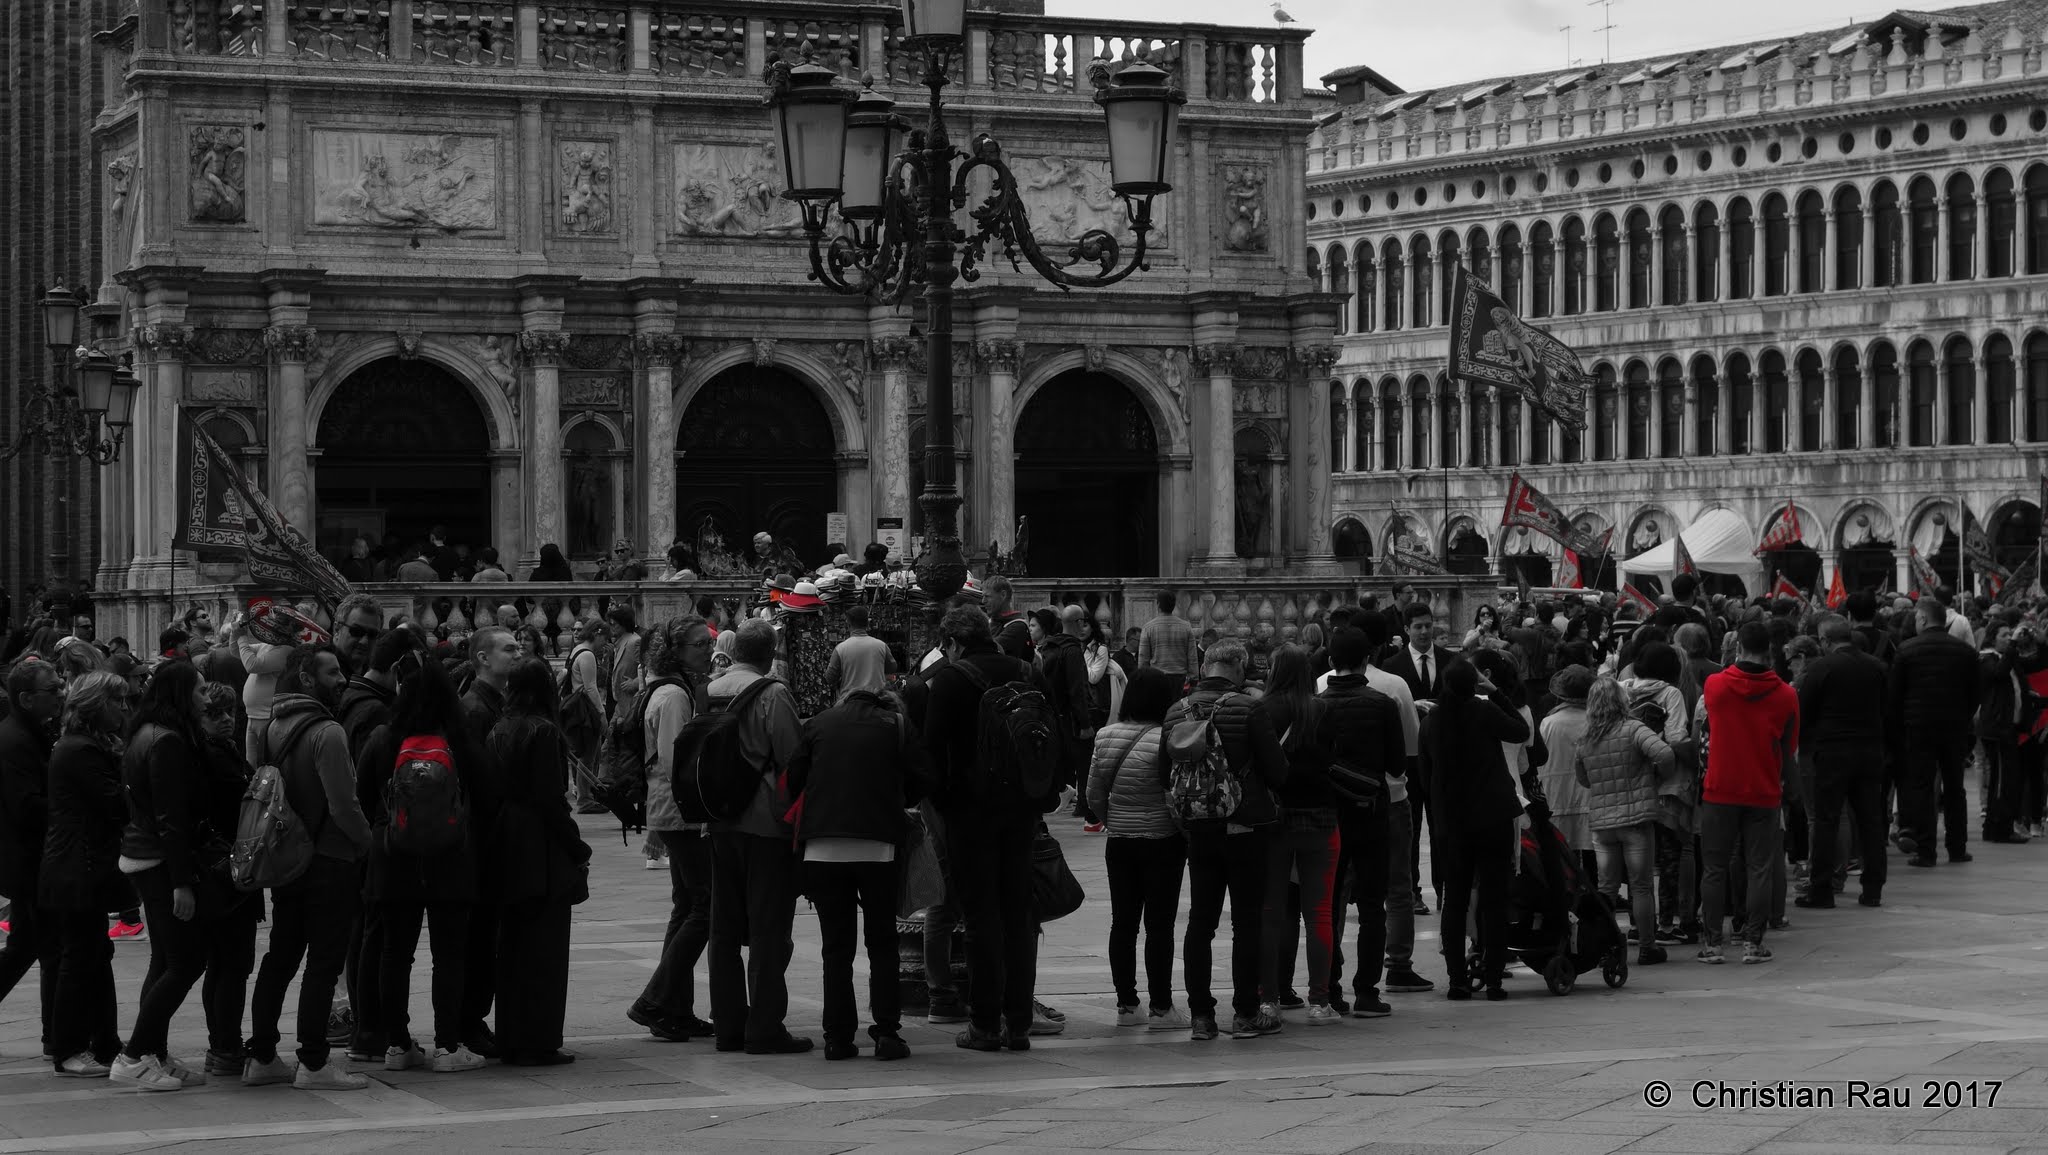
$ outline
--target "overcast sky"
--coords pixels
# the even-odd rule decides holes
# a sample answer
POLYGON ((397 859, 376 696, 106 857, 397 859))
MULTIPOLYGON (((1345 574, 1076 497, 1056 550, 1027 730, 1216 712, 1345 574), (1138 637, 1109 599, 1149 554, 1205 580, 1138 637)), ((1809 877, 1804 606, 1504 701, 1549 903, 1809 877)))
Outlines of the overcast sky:
MULTIPOLYGON (((1487 77, 1567 67, 1574 59, 1597 63, 1735 43, 1874 20, 1892 8, 1841 0, 1716 0, 1708 5, 1669 0, 1613 0, 1610 7, 1567 0, 1284 0, 1285 9, 1314 34, 1307 43, 1306 81, 1313 88, 1322 74, 1356 64, 1368 64, 1405 89, 1424 90, 1487 77), (1563 25, 1572 25, 1568 53, 1563 25), (1597 31, 1612 20, 1612 33, 1597 31)), ((1097 17, 1113 11, 1115 18, 1265 27, 1273 23, 1268 0, 1123 0, 1106 6, 1099 0, 1045 0, 1048 14, 1097 17)), ((1906 7, 1927 10, 1963 6, 1952 0, 1912 0, 1906 7)))

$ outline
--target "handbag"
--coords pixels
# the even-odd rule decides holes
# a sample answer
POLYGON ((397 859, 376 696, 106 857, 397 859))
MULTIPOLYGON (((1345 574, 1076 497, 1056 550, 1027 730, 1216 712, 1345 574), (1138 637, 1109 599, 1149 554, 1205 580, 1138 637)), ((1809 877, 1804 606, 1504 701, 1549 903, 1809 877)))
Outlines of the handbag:
POLYGON ((1067 863, 1060 844, 1042 821, 1033 837, 1032 856, 1031 895, 1035 915, 1040 923, 1055 921, 1077 911, 1085 900, 1085 892, 1067 863))
POLYGON ((899 874, 898 914, 900 918, 908 918, 917 912, 942 903, 946 893, 944 876, 934 841, 917 809, 907 812, 903 867, 899 874))
POLYGON ((1341 759, 1332 760, 1328 768, 1328 783, 1332 791, 1345 802, 1366 809, 1375 809, 1386 796, 1385 776, 1353 765, 1341 759))

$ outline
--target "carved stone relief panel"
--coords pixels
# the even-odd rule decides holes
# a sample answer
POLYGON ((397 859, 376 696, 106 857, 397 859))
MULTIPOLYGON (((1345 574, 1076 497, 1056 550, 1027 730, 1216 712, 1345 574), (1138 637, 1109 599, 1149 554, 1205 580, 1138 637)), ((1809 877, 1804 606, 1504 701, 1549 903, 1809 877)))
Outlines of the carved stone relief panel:
POLYGON ((264 371, 254 367, 208 367, 195 365, 188 369, 185 379, 185 401, 252 404, 259 402, 263 393, 264 371))
POLYGON ((583 236, 609 235, 614 231, 613 200, 613 143, 608 140, 564 140, 558 146, 557 171, 560 232, 566 235, 583 236))
POLYGON ((627 379, 625 374, 571 370, 562 373, 560 383, 560 406, 566 410, 600 409, 615 410, 623 407, 627 393, 627 379))
POLYGON ((802 232, 801 213, 796 203, 781 199, 784 183, 777 148, 771 141, 754 144, 711 144, 691 142, 674 145, 674 232, 686 236, 737 237, 791 236, 802 232))
MULTIPOLYGON (((1030 212, 1034 236, 1043 244, 1070 244, 1089 231, 1099 229, 1127 243, 1132 235, 1122 204, 1111 189, 1109 167, 1106 160, 1047 155, 1010 159, 1017 178, 1019 195, 1030 212)), ((1148 247, 1164 247, 1168 242, 1166 212, 1156 214, 1153 230, 1148 235, 1148 247)))
POLYGON ((1280 388, 1277 384, 1233 382, 1234 410, 1241 415, 1275 416, 1281 412, 1280 388))
POLYGON ((190 352, 195 360, 219 364, 259 364, 263 361, 264 331, 260 329, 236 330, 232 329, 198 328, 190 345, 190 352))
POLYGON ((1265 252, 1269 250, 1270 234, 1267 198, 1268 170, 1264 164, 1238 163, 1221 165, 1223 245, 1226 250, 1234 252, 1265 252))
POLYGON ((313 224, 405 229, 427 227, 453 231, 497 229, 500 225, 498 139, 449 133, 388 133, 317 129, 313 134, 313 224))
POLYGON ((242 223, 246 218, 246 175, 247 159, 244 128, 238 125, 193 125, 190 130, 188 192, 189 219, 194 222, 217 223, 242 223))

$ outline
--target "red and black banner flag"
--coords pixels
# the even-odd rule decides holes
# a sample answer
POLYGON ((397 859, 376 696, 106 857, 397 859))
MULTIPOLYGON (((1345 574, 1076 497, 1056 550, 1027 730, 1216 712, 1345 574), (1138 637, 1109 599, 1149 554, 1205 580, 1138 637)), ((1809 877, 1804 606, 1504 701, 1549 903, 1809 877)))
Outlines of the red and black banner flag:
POLYGON ((309 591, 333 604, 349 595, 350 584, 269 502, 220 446, 191 416, 181 416, 182 429, 178 449, 179 476, 183 484, 173 545, 180 548, 236 553, 244 556, 252 579, 260 585, 309 591))
POLYGON ((1755 552, 1759 555, 1768 552, 1784 549, 1801 541, 1803 536, 1796 506, 1788 499, 1781 516, 1770 527, 1755 552))
POLYGON ((1482 382, 1518 391, 1534 406, 1559 424, 1575 430, 1585 429, 1584 402, 1588 378, 1574 350, 1547 332, 1521 320, 1485 281, 1459 266, 1455 275, 1448 374, 1451 378, 1482 382))
POLYGON ((1682 574, 1699 577, 1699 569, 1688 549, 1681 534, 1674 536, 1674 576, 1682 574))
POLYGON ((1519 526, 1528 528, 1556 540, 1567 549, 1584 557, 1603 555, 1607 552, 1606 537, 1598 537, 1571 522, 1560 508, 1516 472, 1513 476, 1500 524, 1504 527, 1519 526))

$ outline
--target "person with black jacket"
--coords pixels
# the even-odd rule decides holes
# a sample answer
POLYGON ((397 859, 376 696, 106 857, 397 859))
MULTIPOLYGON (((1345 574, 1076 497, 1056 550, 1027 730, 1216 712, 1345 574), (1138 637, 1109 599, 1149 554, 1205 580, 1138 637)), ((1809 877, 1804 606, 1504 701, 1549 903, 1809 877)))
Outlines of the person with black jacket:
POLYGON ((1057 797, 1029 797, 1014 783, 1000 781, 980 757, 979 704, 986 688, 1034 680, 1030 664, 998 651, 987 616, 973 606, 955 606, 939 623, 947 661, 929 680, 923 739, 935 782, 934 797, 943 820, 952 885, 968 929, 969 972, 972 977, 968 1029, 956 1035, 956 1045, 973 1051, 1028 1050, 1036 972, 1037 930, 1030 897, 1033 841, 1041 814, 1057 804, 1057 797))
MULTIPOLYGON (((524 654, 518 637, 499 626, 477 630, 469 642, 475 677, 461 700, 472 747, 483 760, 476 768, 486 796, 495 797, 496 770, 487 760, 488 735, 505 713, 505 695, 511 671, 524 654)), ((476 901, 470 913, 461 1017, 461 1041, 470 1051, 487 1059, 497 1057, 500 1049, 488 1023, 495 997, 497 920, 493 878, 487 872, 478 878, 476 901)), ((488 856, 493 850, 488 844, 492 828, 487 824, 474 824, 471 831, 480 855, 488 856)), ((542 565, 546 566, 548 547, 542 548, 542 565)))
POLYGON ((1271 841, 1280 815, 1273 792, 1287 785, 1289 767, 1270 717, 1242 688, 1249 658, 1243 645, 1233 639, 1215 642, 1207 649, 1202 677, 1188 697, 1175 705, 1166 718, 1166 734, 1191 715, 1209 715, 1233 775, 1242 785, 1241 802, 1228 818, 1198 823, 1188 829, 1190 906, 1183 948, 1192 1037, 1198 1041, 1217 1037, 1216 1000, 1211 989, 1212 943, 1227 895, 1232 917, 1233 1037, 1252 1038, 1277 1032, 1283 1027, 1276 1008, 1262 1008, 1259 986, 1267 950, 1263 919, 1271 841))
POLYGON ((1947 611, 1936 598, 1922 597, 1916 608, 1919 631, 1900 647, 1890 669, 1886 713, 1903 732, 1897 774, 1902 849, 1911 855, 1908 865, 1925 868, 1935 866, 1937 796, 1951 864, 1972 861, 1967 848, 1967 807, 1964 788, 1964 773, 1980 691, 1979 658, 1975 647, 1947 632, 1947 611))
POLYGON ((531 656, 518 663, 508 681, 507 713, 490 734, 489 753, 501 776, 502 792, 489 869, 500 879, 498 959, 501 982, 497 1007, 497 1038, 504 1062, 516 1066, 555 1066, 573 1061, 575 1055, 562 1049, 569 971, 572 906, 588 897, 587 872, 591 849, 583 840, 567 800, 568 742, 557 723, 559 707, 553 674, 546 660, 531 656))
POLYGON ((1974 729, 1985 759, 1982 839, 1987 842, 2026 844, 2031 838, 2023 830, 2027 785, 2021 757, 2020 734, 2031 727, 2024 706, 2028 694, 2019 671, 2022 660, 2038 665, 2039 647, 2031 627, 2015 629, 2001 624, 1987 625, 1983 647, 1979 654, 1980 702, 1974 729))
MULTIPOLYGON (((1036 665, 1050 705, 1063 724, 1067 756, 1063 765, 1067 784, 1075 784, 1085 778, 1088 759, 1094 740, 1093 706, 1083 642, 1089 622, 1085 608, 1075 605, 1058 612, 1040 609, 1036 615, 1043 620, 1042 638, 1037 642, 1036 665)), ((1085 799, 1076 798, 1076 816, 1085 810, 1085 799)))
POLYGON ((7 717, 0 719, 0 892, 12 898, 6 942, 0 949, 0 1003, 4 1001, 33 965, 40 969, 41 1040, 45 1055, 51 1053, 50 1025, 59 969, 59 939, 37 897, 47 825, 46 798, 51 750, 58 737, 64 703, 63 686, 54 665, 38 660, 23 660, 9 668, 6 678, 7 717))
POLYGON ((825 1059, 844 1061, 860 1054, 854 1036, 859 1017, 853 982, 857 914, 863 930, 869 966, 869 1032, 877 1060, 908 1058, 909 1049, 900 1036, 900 998, 897 975, 896 910, 901 855, 907 830, 904 809, 916 805, 932 785, 924 744, 897 697, 860 689, 807 724, 787 772, 787 791, 801 802, 795 837, 801 846, 803 891, 816 907, 822 941, 825 1059))
POLYGON ((249 784, 251 769, 245 756, 239 693, 224 684, 207 682, 200 688, 204 701, 201 720, 198 854, 202 881, 198 891, 198 913, 207 947, 201 994, 209 1038, 204 1070, 208 1075, 239 1076, 247 1062, 242 1033, 250 975, 254 970, 257 929, 264 912, 263 893, 238 891, 228 879, 228 861, 237 832, 241 800, 249 784))
POLYGON ((197 920, 200 826, 203 816, 205 777, 201 758, 201 677, 190 662, 165 662, 151 679, 140 700, 123 753, 122 772, 130 816, 120 846, 120 867, 129 880, 149 926, 151 958, 134 1025, 125 1049, 112 1066, 110 1082, 152 1090, 173 1090, 206 1082, 206 1074, 168 1055, 169 1022, 203 973, 207 956, 206 926, 197 920))
MULTIPOLYGON (((1390 786, 1405 786, 1408 769, 1408 736, 1398 701, 1369 684, 1372 647, 1367 632, 1347 626, 1334 632, 1330 645, 1331 674, 1319 698, 1328 708, 1327 741, 1334 761, 1390 786)), ((1388 893, 1394 858, 1406 850, 1393 842, 1394 806, 1406 811, 1407 801, 1394 799, 1389 788, 1372 804, 1333 796, 1342 844, 1348 851, 1350 899, 1360 907, 1351 1013, 1358 1018, 1385 1017, 1392 1009, 1380 996, 1380 983, 1386 963, 1389 921, 1388 902, 1398 896, 1388 893)), ((1408 931, 1412 943, 1412 916, 1408 931)))
POLYGON ((114 948, 106 933, 105 912, 124 907, 133 897, 118 868, 121 832, 128 815, 119 762, 132 699, 126 681, 109 671, 95 671, 73 679, 66 687, 61 736, 50 755, 47 791, 47 823, 36 899, 58 941, 60 955, 51 1019, 49 1056, 59 1076, 105 1079, 120 1046, 112 962, 114 948))
POLYGON ((1478 943, 1482 953, 1480 977, 1492 1002, 1504 999, 1508 890, 1517 848, 1516 825, 1523 808, 1506 763, 1502 744, 1528 742, 1531 729, 1500 690, 1482 678, 1477 668, 1460 657, 1444 671, 1438 704, 1423 722, 1421 745, 1431 783, 1430 815, 1436 853, 1444 859, 1440 938, 1447 969, 1446 997, 1456 1001, 1471 998, 1466 947, 1468 911, 1476 883, 1478 943))
POLYGON ((1844 804, 1851 813, 1862 851, 1861 902, 1867 906, 1878 906, 1886 879, 1884 783, 1889 719, 1885 709, 1887 673, 1882 662, 1857 646, 1852 625, 1842 618, 1832 617, 1822 623, 1819 637, 1826 654, 1809 664, 1796 685, 1800 707, 1802 750, 1813 763, 1813 796, 1809 806, 1814 829, 1808 891, 1794 900, 1802 908, 1834 908, 1837 831, 1844 804))
POLYGON ((1289 767, 1285 785, 1274 793, 1280 806, 1278 828, 1269 845, 1263 920, 1264 949, 1259 980, 1266 1001, 1260 1010, 1278 1015, 1283 953, 1291 964, 1297 917, 1305 933, 1308 977, 1307 1022, 1310 1026, 1335 1025, 1344 1017, 1331 1007, 1332 913, 1338 852, 1338 802, 1328 783, 1332 752, 1328 705, 1317 698, 1310 671, 1309 650, 1287 644, 1274 652, 1271 676, 1259 705, 1277 734, 1289 767), (1289 903, 1290 885, 1299 887, 1296 903, 1289 903))

